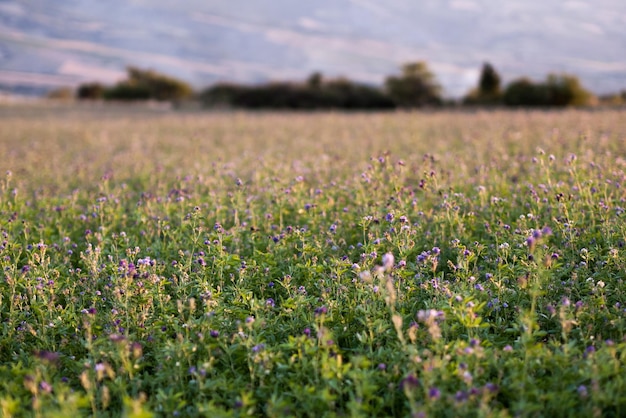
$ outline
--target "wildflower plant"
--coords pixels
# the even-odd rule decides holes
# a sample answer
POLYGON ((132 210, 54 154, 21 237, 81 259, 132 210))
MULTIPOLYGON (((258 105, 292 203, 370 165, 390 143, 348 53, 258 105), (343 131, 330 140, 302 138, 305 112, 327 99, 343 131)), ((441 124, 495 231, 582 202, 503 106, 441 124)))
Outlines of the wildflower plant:
POLYGON ((96 114, 88 109, 32 108, 16 114, 9 108, 1 108, 0 154, 4 155, 0 185, 0 416, 344 416, 624 416, 625 281, 624 162, 622 155, 626 130, 621 111, 544 113, 285 115, 156 113, 134 108, 132 118, 114 108, 96 114))

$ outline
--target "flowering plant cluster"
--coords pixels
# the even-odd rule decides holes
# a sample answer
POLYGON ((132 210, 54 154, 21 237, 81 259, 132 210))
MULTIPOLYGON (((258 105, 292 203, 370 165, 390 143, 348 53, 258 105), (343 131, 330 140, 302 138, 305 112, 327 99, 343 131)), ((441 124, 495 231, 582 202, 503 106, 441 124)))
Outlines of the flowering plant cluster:
POLYGON ((340 115, 156 114, 135 110, 132 120, 111 110, 97 115, 79 111, 35 109, 6 119, 0 141, 4 177, 0 181, 0 416, 314 416, 620 416, 626 413, 624 360, 626 351, 625 224, 624 220, 626 163, 620 153, 626 131, 621 112, 340 115))

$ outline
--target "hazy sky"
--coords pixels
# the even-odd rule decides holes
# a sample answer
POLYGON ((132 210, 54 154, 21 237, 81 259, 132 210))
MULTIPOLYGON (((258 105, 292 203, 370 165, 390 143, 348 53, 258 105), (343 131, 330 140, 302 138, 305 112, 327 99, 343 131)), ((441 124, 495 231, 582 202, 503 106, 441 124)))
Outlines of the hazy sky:
POLYGON ((380 84, 404 62, 422 60, 428 62, 450 96, 462 95, 475 84, 482 61, 490 61, 507 80, 523 75, 542 79, 549 71, 578 74, 587 87, 601 93, 626 89, 626 0, 534 0, 497 2, 493 0, 389 0, 382 2, 371 0, 318 0, 314 2, 291 0, 170 1, 158 0, 5 0, 0 2, 0 84, 25 84, 47 86, 70 85, 93 79, 110 82, 122 77, 125 66, 129 64, 157 69, 187 79, 199 87, 218 81, 254 82, 272 79, 303 79, 315 69, 334 77, 342 75, 366 82, 380 84))

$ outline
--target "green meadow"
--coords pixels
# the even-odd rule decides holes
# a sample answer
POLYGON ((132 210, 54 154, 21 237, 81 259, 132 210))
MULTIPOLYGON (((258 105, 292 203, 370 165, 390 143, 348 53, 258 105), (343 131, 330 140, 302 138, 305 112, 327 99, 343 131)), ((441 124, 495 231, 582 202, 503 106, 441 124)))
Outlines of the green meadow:
POLYGON ((2 106, 0 114, 0 417, 190 417, 292 416, 315 417, 489 417, 626 416, 626 113, 622 110, 605 110, 384 113, 199 113, 135 107, 2 106))

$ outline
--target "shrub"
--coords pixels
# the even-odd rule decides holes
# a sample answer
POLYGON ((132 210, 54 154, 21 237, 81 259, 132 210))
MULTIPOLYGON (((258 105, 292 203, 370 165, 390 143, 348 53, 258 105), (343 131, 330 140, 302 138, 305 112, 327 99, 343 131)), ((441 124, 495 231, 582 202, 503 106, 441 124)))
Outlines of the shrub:
POLYGON ((78 88, 76 92, 76 97, 81 100, 98 100, 104 98, 106 87, 100 83, 95 82, 91 83, 81 84, 78 88))

